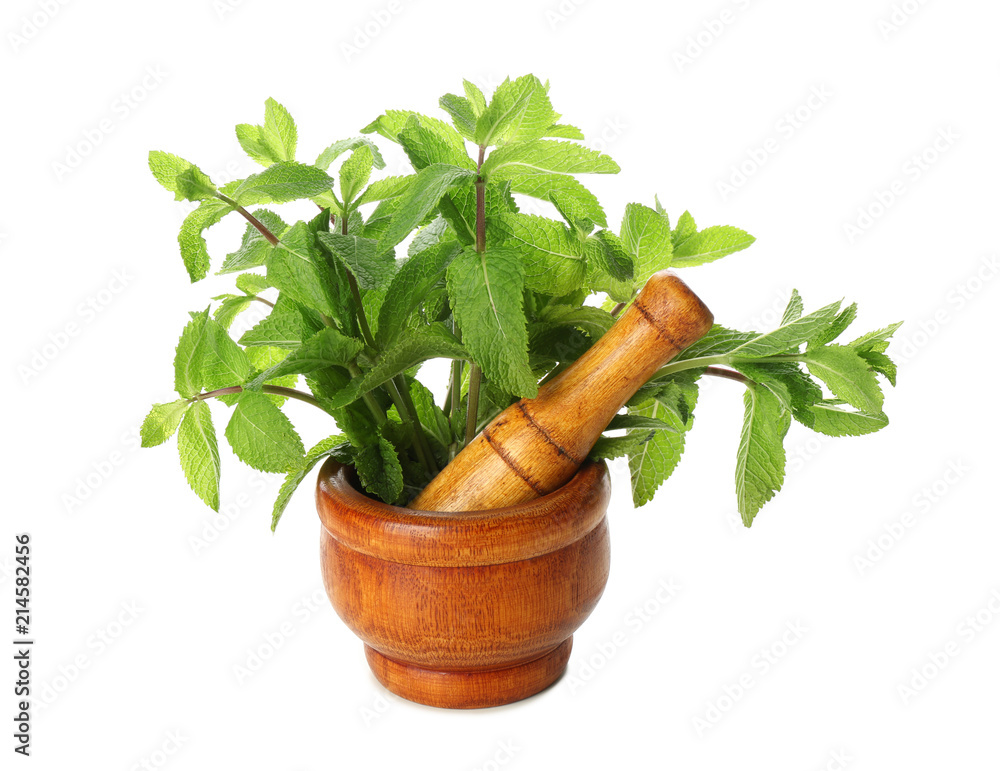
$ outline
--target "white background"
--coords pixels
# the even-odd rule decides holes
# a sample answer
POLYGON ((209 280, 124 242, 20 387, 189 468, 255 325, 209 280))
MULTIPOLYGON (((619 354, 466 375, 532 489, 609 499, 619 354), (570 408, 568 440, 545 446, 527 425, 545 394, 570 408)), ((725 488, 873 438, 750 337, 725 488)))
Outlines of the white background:
MULTIPOLYGON (((1000 527, 996 503, 997 153, 997 4, 985 1, 804 3, 786 0, 685 3, 591 2, 479 4, 414 0, 342 3, 187 0, 164 3, 7 0, 0 23, 4 153, 0 238, 5 280, 5 527, 0 555, 4 624, 11 624, 13 531, 33 534, 35 695, 33 757, 10 764, 13 667, 5 653, 3 768, 325 769, 647 768, 880 769, 997 768, 1000 671, 1000 527), (733 472, 742 406, 738 385, 720 380, 705 389, 684 463, 651 505, 635 513, 620 468, 610 514, 614 566, 604 599, 577 635, 567 677, 540 696, 507 708, 468 712, 439 711, 389 697, 368 672, 360 644, 335 615, 321 592, 311 481, 295 499, 274 537, 267 526, 276 479, 261 480, 224 450, 223 505, 229 516, 216 518, 186 487, 171 444, 139 452, 135 431, 151 402, 171 400, 173 347, 189 312, 230 286, 223 277, 189 285, 174 240, 185 209, 155 183, 145 165, 150 148, 177 152, 223 181, 253 172, 234 138, 233 124, 261 121, 265 97, 285 103, 299 124, 301 158, 309 160, 333 140, 350 136, 388 107, 438 114, 437 99, 469 78, 485 88, 528 71, 551 80, 553 106, 621 164, 621 175, 586 180, 604 201, 615 228, 626 202, 660 199, 674 218, 688 207, 701 225, 736 224, 759 238, 750 251, 682 274, 725 325, 767 328, 795 286, 811 310, 844 296, 861 304, 858 332, 906 319, 891 352, 900 360, 899 388, 886 397, 890 428, 865 438, 827 440, 793 426, 786 486, 749 531, 736 524, 733 472), (241 680, 237 673, 269 639, 282 642, 273 656, 241 680), (734 183, 733 167, 746 163, 751 173, 734 183), (87 153, 87 134, 97 129, 101 143, 87 153)), ((307 445, 332 432, 306 405, 289 407, 307 445)), ((236 245, 243 226, 228 222, 211 232, 216 260, 236 245)))

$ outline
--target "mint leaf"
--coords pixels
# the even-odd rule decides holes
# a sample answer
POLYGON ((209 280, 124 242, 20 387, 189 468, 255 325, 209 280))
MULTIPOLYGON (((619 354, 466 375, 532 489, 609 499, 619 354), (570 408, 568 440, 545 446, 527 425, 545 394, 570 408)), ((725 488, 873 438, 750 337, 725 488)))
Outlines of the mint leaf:
POLYGON ((588 270, 591 274, 591 283, 604 284, 603 276, 599 277, 592 274, 595 269, 615 282, 625 283, 630 281, 634 278, 635 268, 632 257, 625 248, 619 237, 610 231, 606 230, 601 230, 587 239, 584 245, 587 261, 588 270))
POLYGON ((583 133, 578 127, 566 124, 554 124, 546 130, 544 137, 560 138, 582 140, 586 139, 583 133))
POLYGON ((178 432, 178 449, 183 471, 192 490, 207 504, 214 510, 219 511, 219 495, 220 461, 217 440, 212 422, 210 407, 203 401, 198 401, 193 403, 184 416, 178 432))
POLYGON ((318 234, 319 241, 356 277, 360 289, 373 290, 385 287, 394 274, 396 266, 392 252, 382 253, 377 252, 377 241, 357 236, 323 232, 318 234))
POLYGON ((883 396, 874 373, 870 370, 867 363, 851 347, 836 345, 828 345, 820 348, 809 349, 806 354, 806 363, 811 374, 823 381, 837 397, 866 413, 877 414, 881 412, 883 403, 883 396))
POLYGON ((362 145, 355 150, 341 166, 339 173, 341 196, 345 204, 351 203, 369 181, 374 165, 374 157, 368 145, 362 145))
POLYGON ((853 322, 856 318, 857 314, 857 304, 853 303, 841 311, 826 330, 810 340, 809 345, 814 347, 818 347, 831 342, 841 335, 853 322))
POLYGON ((838 301, 800 318, 781 326, 770 332, 756 337, 729 352, 734 358, 760 358, 797 350, 801 344, 808 341, 827 328, 839 312, 840 302, 838 301))
POLYGON ((755 238, 742 230, 731 226, 712 226, 674 244, 673 266, 679 268, 699 265, 711 262, 748 247, 754 242, 755 238))
POLYGON ((214 318, 224 329, 228 330, 231 326, 236 316, 248 309, 253 301, 253 297, 245 295, 231 295, 223 297, 220 305, 216 310, 214 314, 214 318))
POLYGON ((356 137, 335 142, 325 149, 319 156, 313 165, 318 168, 327 171, 334 160, 344 153, 365 146, 370 150, 375 168, 380 169, 385 168, 385 161, 376 144, 367 137, 356 137))
POLYGON ((509 176, 505 173, 508 169, 499 170, 493 174, 493 182, 510 181, 511 191, 542 200, 551 201, 558 197, 561 205, 573 205, 577 216, 583 216, 603 227, 607 226, 606 214, 594 194, 575 178, 569 175, 545 172, 529 172, 526 167, 520 167, 517 173, 509 176))
POLYGON ((813 430, 832 437, 859 436, 873 433, 885 427, 889 422, 887 416, 881 412, 869 413, 861 411, 851 411, 843 409, 840 400, 823 400, 809 407, 801 422, 813 430))
POLYGON ((655 437, 657 431, 651 430, 644 431, 634 431, 624 436, 616 437, 603 436, 598 439, 588 455, 589 459, 594 461, 611 460, 628 455, 632 456, 641 454, 645 448, 645 445, 655 437))
POLYGON ((334 366, 346 367, 357 355, 363 347, 363 343, 359 340, 345 336, 334 328, 325 328, 304 342, 301 347, 293 351, 278 363, 259 374, 247 385, 247 389, 256 390, 265 383, 290 374, 307 374, 323 368, 334 366))
POLYGON ((451 431, 448 419, 440 407, 436 405, 432 392, 415 379, 409 379, 408 385, 418 419, 429 438, 438 445, 437 450, 444 452, 452 439, 451 431))
POLYGON ((742 332, 734 330, 715 324, 705 336, 681 352, 676 358, 680 361, 708 356, 715 356, 727 354, 747 343, 760 337, 760 333, 752 332, 742 332))
POLYGON ((150 412, 144 420, 140 428, 141 446, 146 447, 157 446, 165 442, 176 432, 181 420, 191 404, 186 398, 172 402, 163 404, 154 404, 150 412))
POLYGON ((787 325, 797 320, 802 316, 804 309, 803 301, 797 290, 793 288, 791 296, 784 312, 781 324, 783 326, 787 325))
POLYGON ((682 421, 677 415, 675 406, 664 403, 656 399, 641 407, 629 407, 629 415, 660 420, 675 428, 676 432, 639 429, 629 433, 634 437, 652 436, 642 443, 640 449, 629 453, 629 461, 633 500, 636 508, 650 501, 659 487, 673 472, 679 463, 685 447, 686 433, 693 425, 693 410, 698 398, 698 386, 693 382, 683 384, 685 402, 689 407, 687 421, 682 421))
POLYGON ((646 429, 667 431, 676 433, 680 430, 676 426, 658 418, 634 414, 619 414, 614 417, 608 425, 606 430, 633 429, 646 429))
POLYGON ((675 248, 680 244, 697 234, 697 227, 694 219, 690 212, 685 211, 678 220, 676 226, 672 232, 672 241, 675 248))
POLYGON ((274 308, 266 318, 244 334, 240 339, 240 344, 246 346, 259 346, 276 347, 285 349, 298 347, 319 328, 313 329, 304 317, 299 307, 286 296, 279 296, 274 308))
POLYGON ((516 214, 507 214, 490 223, 499 236, 498 241, 507 247, 513 248, 520 254, 524 272, 524 285, 531 290, 553 296, 565 295, 582 287, 586 267, 583 245, 578 238, 573 238, 561 223, 540 216, 516 214))
POLYGON ((474 171, 457 166, 444 164, 432 164, 418 172, 413 181, 404 194, 398 197, 398 209, 389 226, 380 238, 378 248, 379 253, 387 251, 404 239, 436 206, 446 192, 455 186, 470 185, 475 181, 476 175, 474 171))
POLYGON ((409 259, 400 269, 390 284, 379 313, 376 343, 382 348, 396 339, 411 314, 423 300, 434 286, 444 279, 446 269, 451 263, 459 249, 457 242, 450 241, 422 250, 409 259))
POLYGON ((457 255, 447 271, 447 283, 455 318, 462 332, 462 340, 489 380, 507 392, 519 396, 533 396, 537 394, 537 382, 528 364, 526 319, 523 306, 524 268, 517 252, 498 247, 482 254, 465 248, 457 255))
POLYGON ((630 203, 626 207, 621 227, 621 241, 627 251, 635 256, 635 274, 632 284, 632 293, 643 286, 651 275, 672 266, 673 248, 669 223, 665 218, 653 209, 637 203, 630 203))
POLYGON ((490 146, 516 141, 525 141, 542 137, 548 129, 561 116, 552 109, 545 86, 534 75, 527 75, 512 81, 508 78, 496 89, 488 106, 478 119, 474 139, 475 143, 481 146, 490 146))
POLYGON ((379 435, 376 441, 368 443, 357 449, 354 455, 355 468, 365 489, 374 493, 387 503, 395 503, 401 496, 403 489, 403 473, 395 447, 385 438, 379 435))
MULTIPOLYGON (((218 273, 219 275, 246 270, 264 265, 269 254, 274 247, 254 225, 248 224, 238 250, 228 254, 218 273)), ((254 211, 254 216, 273 234, 280 238, 288 227, 278 215, 266 209, 254 211)))
POLYGON ((175 193, 175 200, 201 201, 215 197, 218 191, 210 178, 195 165, 175 155, 159 151, 150 151, 149 156, 149 167, 157 181, 166 189, 175 193))
POLYGON ((288 161, 275 164, 261 172, 247 177, 233 192, 232 198, 240 205, 247 205, 266 202, 282 203, 305 198, 312 198, 330 190, 334 184, 334 180, 325 172, 312 166, 288 161))
POLYGON ((237 288, 249 295, 254 297, 272 286, 266 279, 265 276, 252 273, 244 273, 236 277, 235 281, 237 288))
POLYGON ((226 437, 236 455, 248 465, 260 471, 282 473, 291 468, 299 462, 304 452, 302 443, 288 418, 264 394, 253 391, 243 391, 239 396, 236 407, 225 431, 226 437))
POLYGON ((883 353, 872 350, 860 350, 856 352, 869 366, 874 371, 886 377, 890 384, 896 386, 897 369, 895 363, 887 356, 883 353))
POLYGON ((372 182, 365 190, 357 201, 358 205, 394 198, 403 194, 408 188, 414 179, 414 175, 388 177, 372 182))
POLYGON ((451 115, 454 126, 465 139, 474 140, 477 118, 469 99, 452 94, 447 94, 439 100, 440 107, 451 115))
POLYGON ((337 283, 330 264, 316 244, 314 235, 307 223, 298 222, 288 230, 277 247, 268 256, 266 261, 268 281, 293 300, 330 316, 336 316, 336 299, 335 294, 337 283))
POLYGON ((234 210, 231 206, 215 198, 204 201, 186 217, 181 226, 178 238, 182 259, 191 281, 195 282, 205 278, 210 268, 210 258, 203 232, 234 210))
POLYGON ((553 304, 546 306, 538 312, 538 318, 542 321, 552 324, 576 327, 586 332, 591 338, 596 340, 608 331, 615 321, 609 313, 599 308, 584 305, 580 306, 574 305, 553 304))
MULTIPOLYGON (((397 342, 386 350, 376 365, 364 375, 363 379, 352 381, 350 390, 341 396, 348 399, 347 403, 358 398, 363 394, 381 385, 393 377, 429 359, 438 358, 463 359, 468 358, 468 352, 444 323, 436 322, 426 326, 405 330, 400 336, 397 342)), ((340 398, 334 403, 340 405, 340 398)))
POLYGON ((574 174, 585 173, 619 173, 620 167, 611 158, 599 152, 571 142, 566 142, 540 139, 532 141, 510 144, 492 151, 482 167, 481 173, 485 177, 496 171, 507 169, 507 175, 515 175, 523 170, 531 173, 548 172, 574 174))
POLYGON ((783 440, 790 423, 790 415, 770 390, 750 385, 744 395, 745 412, 743 427, 737 452, 736 485, 738 508, 745 526, 750 527, 754 518, 761 508, 781 488, 785 473, 785 456, 783 440))
POLYGON ((294 160, 297 142, 297 131, 294 121, 286 109, 272 98, 265 101, 265 118, 264 125, 239 124, 236 128, 237 137, 244 151, 255 161, 264 166, 268 166, 275 163, 294 160))
POLYGON ((308 451, 293 468, 289 470, 285 479, 282 484, 273 508, 271 530, 274 531, 292 496, 301 483, 318 462, 333 454, 340 448, 349 442, 346 436, 335 435, 323 440, 308 451))
POLYGON ((476 165, 468 155, 463 139, 451 129, 443 133, 424 126, 417 115, 411 115, 407 122, 400 131, 397 139, 404 149, 415 169, 419 170, 435 163, 451 164, 472 170, 476 170, 476 165))
POLYGON ((245 352, 233 341, 220 323, 212 319, 206 319, 204 341, 201 365, 202 389, 210 390, 242 384, 250 372, 250 362, 245 352))
POLYGON ((175 389, 180 396, 192 398, 201 392, 203 383, 202 364, 206 350, 210 343, 207 338, 210 334, 207 328, 208 320, 208 308, 206 310, 192 315, 191 321, 186 325, 176 348, 174 361, 175 381, 175 389))
POLYGON ((898 322, 884 328, 865 334, 848 344, 848 347, 859 351, 872 350, 880 352, 884 352, 888 346, 889 341, 897 330, 902 326, 903 322, 898 322))
POLYGON ((487 104, 486 100, 481 90, 473 83, 467 80, 463 80, 463 90, 473 112, 477 118, 486 110, 487 104))

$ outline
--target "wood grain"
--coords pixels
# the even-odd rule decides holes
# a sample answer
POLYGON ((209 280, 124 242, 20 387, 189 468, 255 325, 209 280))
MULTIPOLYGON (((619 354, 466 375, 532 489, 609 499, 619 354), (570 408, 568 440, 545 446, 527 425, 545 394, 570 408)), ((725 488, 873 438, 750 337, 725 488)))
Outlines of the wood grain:
POLYGON ((435 706, 462 708, 494 706, 530 696, 554 682, 565 668, 572 634, 590 614, 604 590, 610 566, 609 536, 605 514, 611 491, 606 465, 586 463, 567 484, 553 493, 519 505, 457 516, 392 507, 364 496, 357 488, 353 470, 329 459, 321 470, 317 487, 317 506, 321 521, 321 559, 324 584, 336 612, 367 646, 369 663, 379 680, 399 696, 435 706))
POLYGON ((710 330, 714 317, 700 299, 676 276, 664 270, 652 276, 638 296, 612 328, 570 367, 540 389, 537 397, 518 401, 499 415, 409 504, 413 508, 427 511, 458 512, 481 510, 524 502, 556 490, 578 471, 600 434, 633 394, 663 365, 710 330))

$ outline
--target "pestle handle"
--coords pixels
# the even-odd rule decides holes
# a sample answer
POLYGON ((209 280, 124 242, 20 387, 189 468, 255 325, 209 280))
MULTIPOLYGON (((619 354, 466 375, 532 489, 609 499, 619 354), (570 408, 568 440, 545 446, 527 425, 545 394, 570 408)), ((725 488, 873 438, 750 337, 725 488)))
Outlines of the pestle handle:
POLYGON ((475 511, 513 505, 547 494, 562 486, 575 474, 612 418, 648 379, 679 352, 701 338, 712 327, 713 314, 677 276, 665 270, 652 275, 636 299, 610 329, 573 364, 539 390, 537 397, 521 399, 501 413, 410 503, 410 508, 428 511, 475 511))

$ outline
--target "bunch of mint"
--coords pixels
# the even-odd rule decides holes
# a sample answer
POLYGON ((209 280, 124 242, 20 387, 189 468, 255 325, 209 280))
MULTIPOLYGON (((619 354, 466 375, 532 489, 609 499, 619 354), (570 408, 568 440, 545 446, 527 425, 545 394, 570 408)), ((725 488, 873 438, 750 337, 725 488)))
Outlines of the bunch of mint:
MULTIPOLYGON (((159 182, 179 199, 197 202, 178 235, 181 255, 192 282, 206 277, 211 266, 203 232, 234 212, 249 222, 241 244, 223 260, 218 274, 235 274, 235 292, 214 298, 218 305, 191 313, 174 358, 176 401, 155 405, 140 430, 144 447, 158 445, 177 433, 182 466, 190 486, 211 508, 219 507, 220 459, 209 399, 234 408, 224 433, 236 456, 253 468, 287 475, 272 512, 275 527, 293 492, 318 461, 330 455, 354 465, 366 492, 392 504, 408 501, 502 410, 572 363, 602 335, 655 271, 708 263, 749 246, 755 239, 734 226, 699 228, 686 211, 673 226, 660 205, 628 204, 618 232, 610 230, 603 206, 575 175, 619 172, 614 160, 577 142, 584 136, 552 110, 547 85, 530 75, 501 83, 489 101, 475 85, 464 82, 464 96, 449 94, 439 100, 451 123, 407 110, 389 110, 363 129, 402 146, 414 173, 371 179, 386 165, 376 143, 366 135, 334 142, 311 164, 295 161, 298 131, 288 111, 268 99, 263 124, 236 126, 238 142, 263 171, 219 187, 195 165, 163 151, 150 153, 150 168, 159 182), (339 431, 307 451, 281 405, 290 398, 310 403, 339 431), (441 405, 416 377, 421 364, 436 357, 452 360, 447 396, 441 405), (271 307, 268 316, 235 341, 228 333, 234 319, 256 301, 271 307), (305 199, 317 204, 316 217, 287 224, 270 206, 305 199), (531 201, 554 216, 523 213, 520 208, 531 201)), ((746 384, 746 413, 737 460, 736 484, 739 509, 747 526, 784 480, 783 440, 792 417, 826 435, 860 435, 886 426, 877 373, 894 382, 895 370, 885 351, 896 325, 843 345, 832 343, 855 318, 855 306, 830 305, 806 316, 796 293, 778 330, 764 334, 716 328, 646 383, 608 430, 591 455, 596 459, 629 456, 635 505, 644 505, 677 465, 692 423, 700 377, 718 375, 746 384)))

